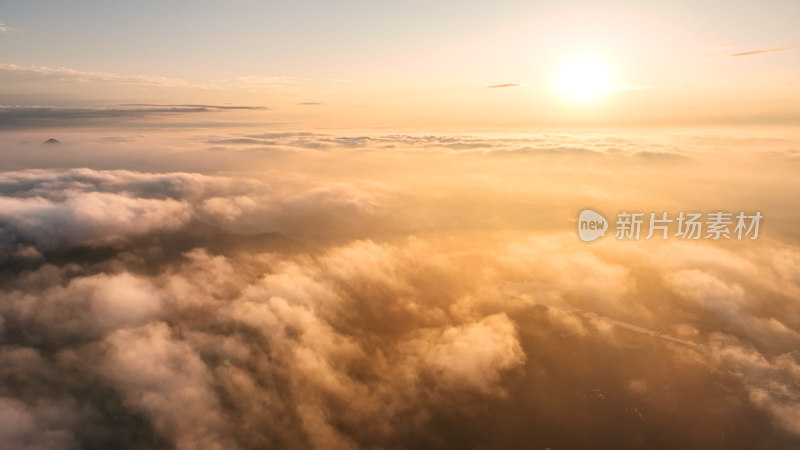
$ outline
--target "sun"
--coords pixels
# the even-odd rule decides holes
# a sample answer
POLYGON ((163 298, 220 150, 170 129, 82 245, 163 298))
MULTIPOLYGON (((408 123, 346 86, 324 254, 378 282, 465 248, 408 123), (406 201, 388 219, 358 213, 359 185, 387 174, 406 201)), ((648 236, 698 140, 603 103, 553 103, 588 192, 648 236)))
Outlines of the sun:
POLYGON ((599 61, 591 59, 581 59, 572 61, 564 66, 560 74, 559 83, 559 89, 565 96, 573 100, 582 102, 596 99, 612 89, 609 70, 606 65, 599 61))

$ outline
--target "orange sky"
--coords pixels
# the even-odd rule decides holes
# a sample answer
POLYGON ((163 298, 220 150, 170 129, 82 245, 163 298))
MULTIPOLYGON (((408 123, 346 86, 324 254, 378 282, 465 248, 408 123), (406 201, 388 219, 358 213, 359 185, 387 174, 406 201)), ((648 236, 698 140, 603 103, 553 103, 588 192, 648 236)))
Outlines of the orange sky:
POLYGON ((521 128, 558 125, 647 125, 794 124, 800 115, 800 65, 795 18, 800 16, 797 1, 773 2, 767 9, 757 2, 713 2, 667 5, 656 2, 566 2, 557 7, 508 1, 491 7, 472 2, 446 7, 410 3, 403 8, 371 6, 350 1, 334 7, 249 4, 233 11, 212 3, 192 2, 191 8, 167 7, 156 3, 123 10, 92 2, 72 7, 32 3, 0 6, 0 105, 82 107, 125 103, 255 105, 271 108, 256 119, 316 127, 386 127, 521 128), (586 57, 599 62, 608 70, 609 91, 591 101, 573 102, 558 90, 563 67, 586 57))

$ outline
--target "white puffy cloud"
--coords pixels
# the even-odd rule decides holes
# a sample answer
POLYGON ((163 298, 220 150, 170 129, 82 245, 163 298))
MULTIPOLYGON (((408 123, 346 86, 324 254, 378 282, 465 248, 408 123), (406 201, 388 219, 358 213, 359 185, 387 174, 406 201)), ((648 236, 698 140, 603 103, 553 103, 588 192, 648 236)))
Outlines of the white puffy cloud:
POLYGON ((66 243, 76 243, 92 240, 142 234, 162 230, 175 230, 184 225, 191 217, 190 208, 184 203, 169 199, 160 200, 156 199, 136 198, 116 194, 92 192, 71 197, 62 202, 55 202, 41 198, 0 198, 0 219, 17 237, 46 247, 50 247, 66 243))

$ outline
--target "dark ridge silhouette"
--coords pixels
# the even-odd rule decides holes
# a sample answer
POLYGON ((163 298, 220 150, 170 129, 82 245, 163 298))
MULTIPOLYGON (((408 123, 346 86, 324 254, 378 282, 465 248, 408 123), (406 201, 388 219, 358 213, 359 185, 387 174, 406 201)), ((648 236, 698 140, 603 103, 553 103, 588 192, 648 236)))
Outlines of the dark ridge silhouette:
POLYGON ((60 144, 62 143, 58 140, 54 138, 49 138, 43 143, 46 144, 60 144))
POLYGON ((107 262, 124 252, 142 256, 146 262, 142 268, 142 272, 153 274, 182 258, 184 253, 196 248, 202 248, 215 255, 230 255, 240 251, 292 253, 306 250, 303 243, 274 232, 247 234, 227 231, 196 219, 177 230, 163 231, 104 242, 89 242, 71 246, 60 246, 49 249, 40 249, 43 258, 26 259, 11 255, 0 255, 0 285, 26 271, 33 271, 48 263, 60 266, 71 263, 76 263, 87 267, 107 262))

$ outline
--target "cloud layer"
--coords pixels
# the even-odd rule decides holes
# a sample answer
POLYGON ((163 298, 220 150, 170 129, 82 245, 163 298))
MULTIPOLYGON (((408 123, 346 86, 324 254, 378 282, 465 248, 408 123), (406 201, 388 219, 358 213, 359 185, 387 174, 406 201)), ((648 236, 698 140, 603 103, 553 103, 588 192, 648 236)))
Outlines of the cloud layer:
POLYGON ((755 50, 733 53, 728 56, 734 57, 749 56, 762 54, 788 51, 797 49, 799 47, 780 47, 776 48, 772 48, 755 50))
MULTIPOLYGON (((21 448, 325 448, 644 448, 790 448, 800 440, 800 250, 792 230, 791 189, 778 196, 772 188, 793 186, 793 140, 757 140, 762 150, 752 153, 753 139, 700 136, 644 142, 633 137, 546 135, 522 137, 375 135, 341 135, 272 131, 190 137, 191 158, 213 154, 254 170, 187 172, 173 169, 186 161, 172 158, 168 137, 152 156, 162 170, 24 169, 0 173, 0 448, 21 448), (605 212, 618 208, 761 207, 770 221, 759 241, 726 244, 677 240, 581 243, 574 234, 574 214, 589 202, 605 212), (747 190, 714 190, 709 183, 769 167, 772 180, 740 178, 747 190), (716 155, 722 141, 728 158, 720 168, 716 155)), ((64 147, 114 155, 103 164, 124 164, 124 148, 149 157, 141 138, 82 141, 66 138, 64 147)))

